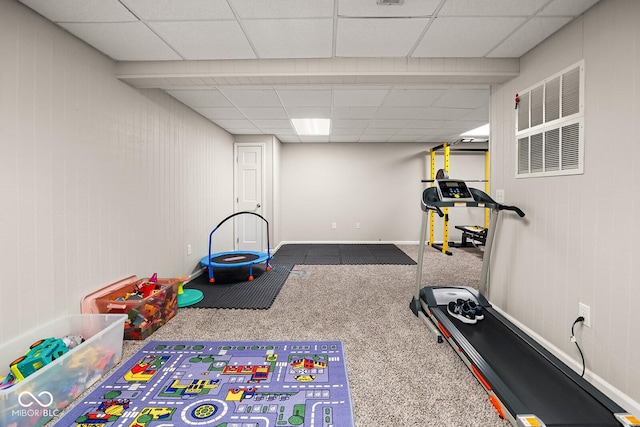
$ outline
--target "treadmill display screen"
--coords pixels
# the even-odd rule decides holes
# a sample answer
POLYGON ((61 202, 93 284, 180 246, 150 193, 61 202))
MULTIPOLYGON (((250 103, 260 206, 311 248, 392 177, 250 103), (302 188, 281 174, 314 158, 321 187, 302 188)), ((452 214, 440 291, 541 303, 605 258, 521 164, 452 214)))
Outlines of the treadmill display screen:
POLYGON ((443 200, 473 199, 473 198, 464 181, 452 180, 443 180, 438 182, 440 193, 443 200))

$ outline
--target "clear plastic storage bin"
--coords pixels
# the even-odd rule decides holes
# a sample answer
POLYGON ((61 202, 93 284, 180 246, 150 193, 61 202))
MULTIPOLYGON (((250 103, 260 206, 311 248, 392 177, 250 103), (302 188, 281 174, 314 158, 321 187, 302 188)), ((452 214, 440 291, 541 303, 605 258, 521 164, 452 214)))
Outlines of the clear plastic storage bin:
POLYGON ((79 314, 64 317, 51 322, 0 345, 0 376, 8 375, 11 362, 27 352, 33 343, 46 338, 61 338, 68 335, 82 335, 84 342, 8 388, 0 390, 0 426, 9 427, 43 426, 121 360, 122 355, 123 335, 123 325, 127 316, 120 314, 79 314))

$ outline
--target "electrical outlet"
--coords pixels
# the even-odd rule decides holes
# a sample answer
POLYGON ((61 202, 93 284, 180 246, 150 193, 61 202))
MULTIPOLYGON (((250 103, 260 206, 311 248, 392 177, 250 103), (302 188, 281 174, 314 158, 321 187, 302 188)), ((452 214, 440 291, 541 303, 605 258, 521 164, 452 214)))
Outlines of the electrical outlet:
POLYGON ((333 222, 332 225, 332 229, 337 229, 337 223, 333 222))
POLYGON ((495 193, 495 198, 496 202, 500 203, 504 203, 505 201, 505 190, 503 189, 497 189, 495 193))
POLYGON ((190 256, 192 253, 192 249, 191 244, 188 244, 187 247, 187 256, 190 256))
POLYGON ((360 224, 358 221, 355 225, 356 230, 357 229, 360 229, 360 224))
POLYGON ((587 305, 582 303, 579 303, 579 310, 578 315, 584 318, 583 325, 587 327, 591 327, 590 310, 590 306, 587 305))

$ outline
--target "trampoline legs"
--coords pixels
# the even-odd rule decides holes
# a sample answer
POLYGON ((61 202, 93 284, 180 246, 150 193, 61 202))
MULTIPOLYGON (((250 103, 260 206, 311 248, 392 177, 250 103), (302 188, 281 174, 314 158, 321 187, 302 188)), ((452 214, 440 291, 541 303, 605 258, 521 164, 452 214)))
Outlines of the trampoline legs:
POLYGON ((253 264, 250 264, 250 269, 249 276, 248 280, 251 281, 255 280, 254 279, 253 272, 252 274, 253 264))
POLYGON ((214 283, 215 281, 213 270, 213 267, 211 266, 208 267, 209 277, 209 281, 210 283, 214 283))

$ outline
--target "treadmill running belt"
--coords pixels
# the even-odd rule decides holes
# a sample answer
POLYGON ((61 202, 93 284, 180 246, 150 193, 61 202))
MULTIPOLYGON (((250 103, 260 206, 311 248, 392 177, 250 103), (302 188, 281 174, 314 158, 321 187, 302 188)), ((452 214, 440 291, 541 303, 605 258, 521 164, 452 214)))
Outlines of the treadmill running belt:
POLYGON ((451 319, 454 324, 469 342, 520 400, 526 404, 531 412, 536 415, 548 426, 619 427, 619 423, 610 411, 560 371, 486 310, 483 319, 474 324, 465 324, 449 315, 445 306, 438 306, 439 310, 451 319))

